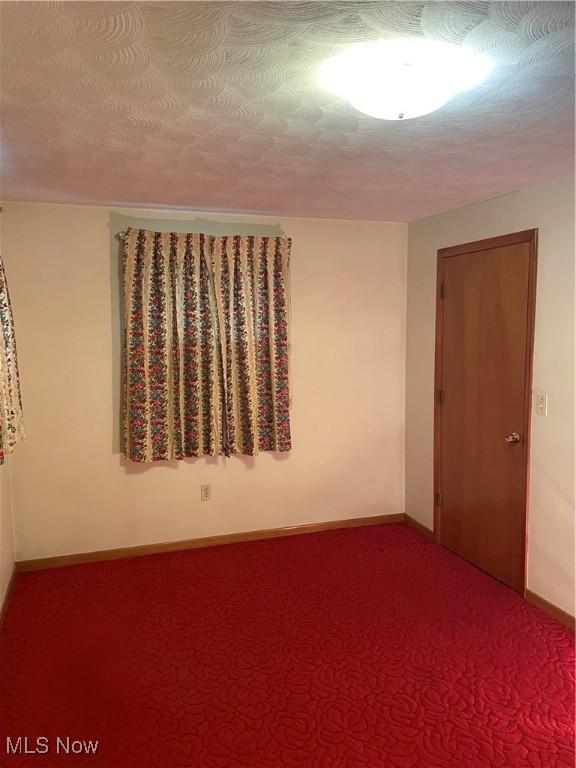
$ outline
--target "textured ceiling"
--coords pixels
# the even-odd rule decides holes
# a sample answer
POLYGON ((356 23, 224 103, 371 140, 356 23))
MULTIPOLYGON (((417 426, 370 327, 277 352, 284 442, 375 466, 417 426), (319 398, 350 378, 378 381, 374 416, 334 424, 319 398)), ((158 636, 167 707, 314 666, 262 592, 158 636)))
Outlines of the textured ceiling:
POLYGON ((2 2, 2 192, 5 199, 152 205, 307 216, 399 220, 409 220, 496 195, 572 171, 574 37, 573 2, 2 2), (344 101, 318 89, 315 80, 319 63, 352 42, 411 34, 466 44, 493 57, 497 66, 484 85, 459 96, 436 113, 407 122, 385 122, 362 116, 344 101))

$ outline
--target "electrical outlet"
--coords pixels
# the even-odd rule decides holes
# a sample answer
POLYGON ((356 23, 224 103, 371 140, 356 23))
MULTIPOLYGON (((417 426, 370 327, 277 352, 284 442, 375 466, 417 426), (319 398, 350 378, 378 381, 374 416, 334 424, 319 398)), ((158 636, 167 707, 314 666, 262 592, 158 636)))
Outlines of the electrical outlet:
POLYGON ((545 393, 536 393, 536 414, 540 416, 547 416, 548 406, 548 395, 545 393))
POLYGON ((211 499, 211 486, 208 484, 204 484, 202 485, 201 486, 201 501, 205 502, 206 501, 210 501, 211 499))

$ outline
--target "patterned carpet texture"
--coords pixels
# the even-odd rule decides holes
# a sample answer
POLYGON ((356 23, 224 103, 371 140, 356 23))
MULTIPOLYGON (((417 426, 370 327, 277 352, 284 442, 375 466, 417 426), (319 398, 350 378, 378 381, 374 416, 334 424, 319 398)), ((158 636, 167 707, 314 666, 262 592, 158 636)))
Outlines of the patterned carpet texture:
POLYGON ((321 533, 23 574, 17 578, 0 641, 0 765, 141 768, 565 768, 574 766, 574 634, 481 572, 401 524, 321 533))

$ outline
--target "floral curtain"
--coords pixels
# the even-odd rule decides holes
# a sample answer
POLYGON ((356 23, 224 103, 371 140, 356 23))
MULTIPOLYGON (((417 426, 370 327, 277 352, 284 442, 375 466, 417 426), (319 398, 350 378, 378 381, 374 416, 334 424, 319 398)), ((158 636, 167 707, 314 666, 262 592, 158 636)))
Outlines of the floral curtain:
POLYGON ((133 461, 147 462, 188 457, 236 453, 254 455, 261 451, 289 451, 291 447, 289 412, 288 349, 288 273, 291 242, 289 238, 244 236, 217 237, 201 234, 179 234, 130 229, 123 235, 124 344, 123 423, 124 455, 133 461))
POLYGON ((0 256, 0 320, 2 335, 0 342, 0 464, 4 463, 5 453, 12 452, 16 443, 24 438, 18 365, 13 318, 3 262, 0 256))

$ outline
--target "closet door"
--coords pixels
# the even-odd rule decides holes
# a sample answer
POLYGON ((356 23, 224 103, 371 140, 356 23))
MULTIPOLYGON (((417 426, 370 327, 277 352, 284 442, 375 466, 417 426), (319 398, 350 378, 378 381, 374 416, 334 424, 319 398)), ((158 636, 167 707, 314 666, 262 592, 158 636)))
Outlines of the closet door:
POLYGON ((536 267, 536 229, 440 250, 438 256, 435 440, 435 533, 438 542, 521 593, 525 591, 526 532, 532 358, 536 267))

